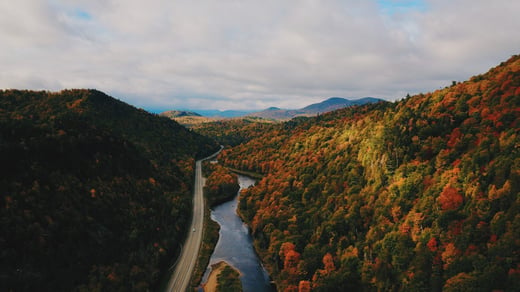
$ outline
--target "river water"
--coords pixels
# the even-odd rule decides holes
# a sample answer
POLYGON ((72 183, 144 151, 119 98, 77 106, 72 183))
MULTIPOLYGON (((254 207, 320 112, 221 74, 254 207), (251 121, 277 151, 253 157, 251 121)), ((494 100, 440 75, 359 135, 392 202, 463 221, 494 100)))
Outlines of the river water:
MULTIPOLYGON (((236 269, 240 271, 242 285, 245 292, 253 292, 274 291, 270 286, 269 276, 261 264, 261 262, 254 250, 252 238, 246 225, 237 214, 238 194, 233 200, 217 206, 211 212, 211 219, 217 222, 220 226, 220 236, 205 273, 202 282, 206 282, 211 270, 211 265, 221 261, 225 261, 236 269)), ((241 190, 254 184, 255 180, 251 178, 239 175, 238 178, 241 190)))

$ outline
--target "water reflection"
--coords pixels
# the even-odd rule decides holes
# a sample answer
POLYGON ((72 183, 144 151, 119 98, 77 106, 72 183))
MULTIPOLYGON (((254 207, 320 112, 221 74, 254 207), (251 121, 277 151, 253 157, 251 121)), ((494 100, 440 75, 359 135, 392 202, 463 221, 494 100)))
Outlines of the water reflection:
MULTIPOLYGON (((266 271, 263 267, 253 248, 252 239, 248 229, 237 214, 236 210, 238 203, 238 195, 234 200, 227 202, 216 207, 211 212, 211 218, 217 222, 221 227, 219 240, 211 257, 209 265, 203 277, 203 282, 206 282, 210 272, 210 266, 221 261, 225 261, 240 271, 242 284, 244 291, 249 292, 273 291, 270 286, 269 281, 269 277, 266 271)), ((240 189, 247 188, 255 183, 254 179, 238 175, 240 189)))

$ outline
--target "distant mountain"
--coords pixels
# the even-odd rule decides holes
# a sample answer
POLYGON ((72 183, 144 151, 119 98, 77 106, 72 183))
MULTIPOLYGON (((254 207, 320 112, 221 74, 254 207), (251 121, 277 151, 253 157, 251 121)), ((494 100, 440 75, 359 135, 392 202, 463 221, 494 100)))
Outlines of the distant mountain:
POLYGON ((271 107, 262 111, 248 114, 248 116, 279 120, 286 120, 291 119, 298 116, 314 116, 321 113, 324 113, 351 106, 357 105, 361 105, 371 103, 376 103, 383 100, 376 98, 368 97, 357 99, 352 100, 338 97, 332 97, 322 102, 313 104, 312 104, 303 108, 294 110, 288 109, 282 109, 275 107, 271 107))
POLYGON ((199 117, 203 116, 195 112, 190 111, 176 110, 173 110, 169 111, 163 112, 158 115, 163 116, 170 118, 184 117, 193 116, 199 117))
POLYGON ((240 117, 245 116, 251 113, 253 111, 249 111, 229 110, 222 111, 220 110, 197 110, 197 112, 206 117, 227 118, 240 117))
POLYGON ((360 105, 382 101, 381 99, 371 97, 367 97, 359 99, 348 99, 337 97, 332 97, 320 103, 312 104, 300 109, 282 109, 278 107, 270 107, 264 110, 255 112, 253 111, 227 110, 223 111, 219 110, 198 110, 194 111, 188 110, 171 110, 160 113, 161 116, 165 116, 174 119, 180 123, 186 125, 191 125, 193 124, 208 121, 205 119, 199 119, 195 117, 216 118, 254 117, 275 120, 288 120, 298 116, 314 116, 318 114, 333 111, 338 109, 355 105, 360 105), (187 120, 183 117, 189 117, 187 120))
POLYGON ((294 117, 299 116, 306 115, 306 113, 300 110, 292 110, 282 109, 275 107, 270 107, 270 108, 257 112, 248 114, 249 117, 255 117, 267 119, 280 120, 288 120, 294 117))
POLYGON ((253 111, 228 110, 220 111, 222 110, 214 110, 210 109, 208 110, 173 110, 165 111, 159 114, 161 116, 165 116, 170 118, 189 117, 196 117, 217 118, 227 118, 242 117, 247 115, 253 111))

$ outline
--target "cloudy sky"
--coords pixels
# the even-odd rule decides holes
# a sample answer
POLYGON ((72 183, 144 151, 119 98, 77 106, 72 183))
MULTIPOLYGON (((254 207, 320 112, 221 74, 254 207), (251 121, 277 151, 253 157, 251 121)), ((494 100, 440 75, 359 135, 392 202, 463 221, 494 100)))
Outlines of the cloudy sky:
POLYGON ((18 0, 0 2, 0 88, 60 90, 66 88, 95 88, 136 106, 151 110, 182 108, 199 109, 261 109, 271 106, 298 108, 332 96, 349 97, 375 96, 390 100, 402 98, 408 93, 428 92, 450 84, 452 80, 463 81, 474 75, 482 73, 520 51, 520 0, 510 0, 256 0, 18 0))

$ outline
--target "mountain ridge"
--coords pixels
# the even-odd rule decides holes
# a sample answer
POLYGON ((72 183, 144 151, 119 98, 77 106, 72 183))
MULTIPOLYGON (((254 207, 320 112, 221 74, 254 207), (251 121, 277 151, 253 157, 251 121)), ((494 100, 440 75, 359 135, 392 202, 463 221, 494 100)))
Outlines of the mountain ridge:
POLYGON ((50 291, 97 290, 118 291, 157 290, 162 273, 167 273, 170 260, 178 253, 189 217, 194 160, 219 148, 215 142, 190 131, 170 119, 157 116, 136 108, 96 90, 64 90, 60 92, 17 90, 0 90, 0 195, 0 228, 2 232, 0 263, 1 287, 7 290, 37 290, 50 291))
POLYGON ((288 120, 295 117, 304 116, 309 117, 347 107, 357 105, 363 105, 363 104, 379 102, 385 100, 371 97, 367 97, 356 99, 349 99, 338 97, 331 97, 321 102, 312 104, 299 109, 283 109, 276 107, 271 107, 262 111, 251 113, 248 116, 270 119, 281 120, 288 120))
POLYGON ((171 118, 190 117, 196 117, 201 116, 211 118, 227 118, 250 117, 279 120, 287 120, 299 116, 312 116, 350 106, 379 102, 384 100, 372 97, 367 97, 356 99, 347 99, 339 97, 331 97, 321 102, 308 105, 299 109, 284 109, 274 106, 268 108, 257 112, 251 111, 242 111, 228 110, 224 111, 216 110, 173 110, 160 113, 161 116, 166 116, 171 118))

